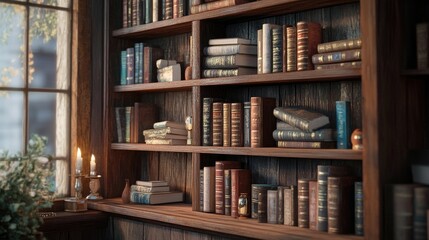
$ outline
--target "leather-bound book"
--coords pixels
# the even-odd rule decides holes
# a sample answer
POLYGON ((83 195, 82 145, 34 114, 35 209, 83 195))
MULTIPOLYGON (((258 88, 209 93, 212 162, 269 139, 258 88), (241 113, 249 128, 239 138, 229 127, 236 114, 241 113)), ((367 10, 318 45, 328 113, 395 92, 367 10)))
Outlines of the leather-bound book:
POLYGON ((275 146, 275 142, 272 136, 272 132, 275 130, 276 124, 276 120, 273 115, 273 111, 276 105, 276 99, 274 98, 255 97, 251 97, 251 109, 250 113, 251 119, 250 126, 251 132, 250 130, 251 147, 270 147, 275 146))
POLYGON ((243 145, 243 108, 241 103, 231 103, 231 146, 234 147, 242 147, 243 145))
POLYGON ((322 32, 320 23, 302 21, 297 23, 297 70, 299 71, 306 70, 310 70, 314 69, 312 60, 312 56, 317 53, 317 44, 321 43, 322 37, 322 32))
POLYGON ((222 146, 223 144, 223 103, 221 102, 214 102, 213 105, 212 115, 213 123, 212 127, 213 125, 212 131, 213 129, 213 146, 222 146))
POLYGON ((215 212, 218 214, 225 214, 225 194, 224 175, 224 170, 229 169, 236 168, 240 168, 240 162, 236 161, 216 161, 215 166, 215 212))
POLYGON ((309 228, 309 179, 298 179, 298 227, 307 228, 309 228))
MULTIPOLYGON (((238 216, 238 203, 239 197, 241 193, 246 193, 247 195, 247 200, 248 204, 250 202, 251 184, 251 174, 250 170, 246 169, 231 169, 231 216, 237 218, 238 216)), ((246 216, 250 216, 250 212, 248 212, 246 216)))
POLYGON ((341 234, 352 233, 354 229, 354 210, 353 206, 354 190, 354 184, 355 178, 350 176, 344 177, 328 177, 328 190, 327 194, 328 204, 328 232, 341 234))

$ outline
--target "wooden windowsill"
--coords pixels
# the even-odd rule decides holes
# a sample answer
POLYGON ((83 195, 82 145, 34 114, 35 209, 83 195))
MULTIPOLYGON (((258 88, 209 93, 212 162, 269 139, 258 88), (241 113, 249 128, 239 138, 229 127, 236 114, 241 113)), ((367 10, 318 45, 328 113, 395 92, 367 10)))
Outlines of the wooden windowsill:
POLYGON ((58 232, 74 230, 101 228, 107 227, 108 219, 108 214, 100 211, 88 210, 89 211, 75 213, 71 212, 60 211, 54 212, 56 216, 43 217, 44 223, 40 226, 39 231, 44 232, 58 232))

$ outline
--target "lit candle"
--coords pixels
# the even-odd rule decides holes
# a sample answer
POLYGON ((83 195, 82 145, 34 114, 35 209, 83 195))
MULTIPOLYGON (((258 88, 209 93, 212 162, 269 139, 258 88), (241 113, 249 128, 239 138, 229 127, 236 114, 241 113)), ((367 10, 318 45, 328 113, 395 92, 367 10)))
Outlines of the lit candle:
POLYGON ((94 155, 92 153, 90 163, 90 175, 95 175, 95 172, 96 164, 94 155))
POLYGON ((79 147, 78 149, 76 163, 76 173, 79 174, 81 173, 82 166, 82 162, 81 151, 79 147))

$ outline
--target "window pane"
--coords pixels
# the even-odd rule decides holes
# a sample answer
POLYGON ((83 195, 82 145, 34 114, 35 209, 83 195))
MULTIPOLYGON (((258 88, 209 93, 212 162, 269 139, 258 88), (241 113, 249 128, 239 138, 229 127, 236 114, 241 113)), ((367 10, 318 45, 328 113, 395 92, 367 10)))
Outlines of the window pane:
POLYGON ((63 11, 40 8, 30 8, 30 45, 29 68, 29 86, 32 88, 44 88, 69 89, 70 70, 70 13, 63 11))
POLYGON ((24 148, 23 144, 24 134, 24 96, 22 92, 0 91, 0 149, 5 150, 12 154, 23 152, 24 148))
POLYGON ((57 93, 47 93, 31 92, 29 95, 29 130, 30 136, 36 134, 47 137, 48 141, 46 149, 46 153, 58 157, 66 157, 67 155, 69 143, 69 100, 67 94, 57 93))
POLYGON ((70 5, 70 0, 30 0, 30 2, 39 4, 55 6, 65 7, 69 7, 70 5))
POLYGON ((25 11, 25 7, 11 4, 0 3, 0 17, 1 15, 0 25, 0 87, 24 87, 25 49, 25 11))

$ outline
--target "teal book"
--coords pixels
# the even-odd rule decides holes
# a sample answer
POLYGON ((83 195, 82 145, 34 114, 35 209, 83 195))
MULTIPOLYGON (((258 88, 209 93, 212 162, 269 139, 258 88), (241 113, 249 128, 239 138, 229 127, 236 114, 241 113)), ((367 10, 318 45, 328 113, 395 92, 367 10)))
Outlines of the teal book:
POLYGON ((183 202, 183 192, 156 192, 148 193, 135 191, 131 191, 130 197, 130 201, 133 203, 148 204, 162 204, 178 202, 183 202))
POLYGON ((348 101, 336 101, 336 110, 337 132, 337 148, 340 149, 350 149, 351 147, 350 136, 351 132, 350 121, 350 102, 348 101))
POLYGON ((127 51, 123 50, 125 51, 121 51, 121 70, 120 81, 120 85, 126 85, 127 83, 127 51))

